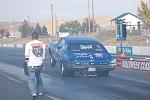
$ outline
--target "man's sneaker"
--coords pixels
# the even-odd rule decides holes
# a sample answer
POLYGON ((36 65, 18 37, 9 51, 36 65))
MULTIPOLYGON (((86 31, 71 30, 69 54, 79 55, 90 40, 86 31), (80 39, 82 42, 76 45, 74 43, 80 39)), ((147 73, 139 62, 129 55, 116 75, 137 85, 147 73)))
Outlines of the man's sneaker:
POLYGON ((33 92, 32 97, 36 97, 36 93, 34 93, 33 92))
POLYGON ((43 93, 41 92, 39 92, 39 96, 43 95, 43 93))

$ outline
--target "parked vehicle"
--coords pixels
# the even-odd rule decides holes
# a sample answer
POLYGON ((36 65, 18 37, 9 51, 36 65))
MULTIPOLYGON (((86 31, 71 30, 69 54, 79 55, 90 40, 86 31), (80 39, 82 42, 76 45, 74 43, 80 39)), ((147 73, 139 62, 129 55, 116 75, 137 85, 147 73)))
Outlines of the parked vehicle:
POLYGON ((57 43, 52 43, 54 44, 49 43, 49 52, 51 57, 50 62, 51 60, 51 66, 56 66, 56 63, 60 64, 61 68, 61 72, 60 72, 62 76, 74 76, 75 72, 78 71, 82 71, 84 74, 89 75, 94 75, 96 74, 98 76, 108 76, 110 71, 111 71, 115 68, 116 62, 114 58, 110 55, 102 44, 96 39, 92 37, 84 36, 68 36, 60 39, 57 43))

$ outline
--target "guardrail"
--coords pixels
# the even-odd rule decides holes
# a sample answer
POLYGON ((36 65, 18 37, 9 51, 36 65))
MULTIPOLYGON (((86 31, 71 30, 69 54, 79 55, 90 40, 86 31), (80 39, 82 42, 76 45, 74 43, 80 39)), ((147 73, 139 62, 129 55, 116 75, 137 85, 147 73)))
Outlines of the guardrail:
MULTIPOLYGON (((24 48, 25 46, 25 44, 0 44, 0 47, 9 47, 20 48, 24 48)), ((49 46, 47 44, 44 45, 49 46)))
MULTIPOLYGON (((150 47, 138 47, 138 46, 125 46, 125 48, 123 49, 123 52, 127 53, 126 52, 132 52, 132 54, 131 55, 147 55, 147 56, 150 56, 150 47), (132 48, 132 51, 131 51, 132 48)), ((117 49, 118 49, 118 46, 105 46, 109 53, 112 53, 112 54, 117 54, 117 51, 118 51, 117 49)), ((124 47, 124 46, 123 46, 124 47)))
POLYGON ((20 48, 24 48, 25 46, 25 44, 0 44, 0 47, 11 47, 20 48))

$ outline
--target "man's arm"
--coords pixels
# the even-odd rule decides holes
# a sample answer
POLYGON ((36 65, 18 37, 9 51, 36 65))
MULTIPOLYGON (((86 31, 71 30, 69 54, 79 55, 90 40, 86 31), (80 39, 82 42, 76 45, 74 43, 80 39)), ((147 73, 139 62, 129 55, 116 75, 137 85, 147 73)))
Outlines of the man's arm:
POLYGON ((45 51, 46 47, 44 43, 43 45, 43 60, 45 60, 45 51))
POLYGON ((45 65, 44 67, 45 59, 45 50, 46 48, 44 43, 43 46, 43 64, 42 62, 43 72, 45 69, 45 65))
POLYGON ((30 48, 29 44, 26 44, 25 49, 25 61, 28 63, 29 60, 30 48))

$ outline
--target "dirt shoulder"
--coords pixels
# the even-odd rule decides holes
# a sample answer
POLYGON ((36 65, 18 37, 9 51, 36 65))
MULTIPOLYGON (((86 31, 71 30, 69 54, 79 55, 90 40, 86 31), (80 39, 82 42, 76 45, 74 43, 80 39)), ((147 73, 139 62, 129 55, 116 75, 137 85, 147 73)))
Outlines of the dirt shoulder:
MULTIPOLYGON (((146 37, 138 35, 131 35, 130 37, 129 35, 123 43, 123 46, 144 46, 149 47, 150 45, 150 37, 146 37)), ((85 34, 88 36, 94 37, 101 41, 104 45, 115 46, 119 46, 120 44, 121 43, 117 41, 116 36, 116 35, 112 33, 102 34, 98 33, 100 34, 96 33, 93 33, 89 34, 85 34)), ((31 41, 31 38, 10 38, 8 39, 0 39, 0 44, 25 44, 30 41, 31 41)), ((53 37, 41 37, 38 39, 42 41, 46 44, 50 43, 48 42, 50 41, 55 42, 59 40, 59 38, 55 36, 56 37, 51 38, 53 37)))

